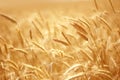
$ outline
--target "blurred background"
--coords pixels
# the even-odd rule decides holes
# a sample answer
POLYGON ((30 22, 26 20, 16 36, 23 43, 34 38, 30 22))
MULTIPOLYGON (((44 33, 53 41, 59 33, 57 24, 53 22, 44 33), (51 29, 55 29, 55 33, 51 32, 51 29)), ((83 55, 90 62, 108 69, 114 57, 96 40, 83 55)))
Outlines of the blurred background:
MULTIPOLYGON (((23 8, 33 8, 46 7, 46 6, 50 7, 51 6, 58 5, 62 6, 63 5, 68 6, 68 5, 72 6, 73 4, 77 5, 75 6, 76 8, 78 3, 78 6, 83 6, 84 4, 84 7, 92 7, 93 6, 94 7, 95 6, 94 1, 95 0, 0 0, 0 9, 5 7, 6 8, 20 8, 18 7, 23 8)), ((102 9, 102 8, 105 9, 109 8, 110 7, 109 0, 96 0, 96 1, 98 5, 98 7, 102 9)), ((117 9, 119 9, 120 7, 120 0, 111 0, 113 4, 113 6, 117 9)))

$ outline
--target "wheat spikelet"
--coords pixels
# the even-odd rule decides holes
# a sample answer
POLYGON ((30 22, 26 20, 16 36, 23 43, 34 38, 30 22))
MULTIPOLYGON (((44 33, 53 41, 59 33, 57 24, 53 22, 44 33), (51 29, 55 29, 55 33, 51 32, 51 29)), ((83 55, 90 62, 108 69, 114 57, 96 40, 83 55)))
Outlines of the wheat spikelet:
POLYGON ((84 21, 80 19, 78 20, 83 23, 87 26, 88 30, 88 32, 92 38, 94 43, 95 43, 95 38, 92 32, 94 30, 92 29, 91 28, 87 19, 83 17, 86 21, 84 21))

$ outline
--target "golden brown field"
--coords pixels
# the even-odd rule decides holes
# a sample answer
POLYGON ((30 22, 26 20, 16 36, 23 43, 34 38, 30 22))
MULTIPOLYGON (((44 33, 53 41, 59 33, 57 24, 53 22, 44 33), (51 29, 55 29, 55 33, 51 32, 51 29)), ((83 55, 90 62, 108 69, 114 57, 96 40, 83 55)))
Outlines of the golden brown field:
POLYGON ((83 0, 75 2, 43 2, 41 3, 39 2, 19 4, 15 3, 13 4, 9 2, 5 4, 0 3, 0 80, 120 80, 120 0, 90 0, 82 1, 83 0))

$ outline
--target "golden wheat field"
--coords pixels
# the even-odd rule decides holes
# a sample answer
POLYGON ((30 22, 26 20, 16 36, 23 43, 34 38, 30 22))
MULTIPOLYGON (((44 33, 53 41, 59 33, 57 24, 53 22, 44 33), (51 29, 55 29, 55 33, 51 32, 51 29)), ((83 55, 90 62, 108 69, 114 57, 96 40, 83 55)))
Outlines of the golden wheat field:
POLYGON ((20 0, 22 1, 12 0, 0 0, 0 80, 120 80, 120 0, 48 0, 42 1, 32 0, 28 1, 20 0))

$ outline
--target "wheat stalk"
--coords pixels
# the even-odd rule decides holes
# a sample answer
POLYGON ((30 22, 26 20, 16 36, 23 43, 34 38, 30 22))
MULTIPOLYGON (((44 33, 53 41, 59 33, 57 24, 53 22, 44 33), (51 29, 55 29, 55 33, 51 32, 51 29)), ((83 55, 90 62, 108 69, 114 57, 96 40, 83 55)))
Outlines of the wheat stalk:
POLYGON ((112 30, 109 24, 102 18, 97 16, 107 27, 106 27, 109 31, 113 31, 112 30))
POLYGON ((47 51, 36 42, 32 41, 32 43, 43 51, 45 52, 47 51))
POLYGON ((35 23, 33 20, 32 23, 38 32, 41 38, 43 39, 45 37, 43 35, 36 24, 35 23))
POLYGON ((7 44, 4 44, 4 46, 6 54, 8 54, 8 49, 7 44))
POLYGON ((82 32, 77 32, 82 38, 88 41, 88 39, 85 34, 81 33, 82 32))
POLYGON ((93 18, 92 21, 94 24, 97 29, 98 24, 97 26, 97 24, 93 18))
POLYGON ((28 55, 28 52, 22 49, 16 48, 14 48, 14 50, 22 53, 26 55, 28 55))
POLYGON ((94 5, 95 3, 96 10, 99 10, 97 3, 97 0, 94 0, 94 5))
POLYGON ((16 28, 18 29, 16 29, 18 33, 18 36, 23 47, 24 47, 24 41, 23 36, 20 30, 21 29, 16 28))
POLYGON ((76 78, 81 77, 85 75, 85 72, 81 72, 79 73, 78 73, 74 75, 68 77, 63 80, 74 80, 76 78))
POLYGON ((63 74, 64 75, 70 74, 68 73, 78 67, 83 67, 85 65, 79 64, 74 64, 74 65, 67 69, 63 74))
POLYGON ((37 70, 40 74, 44 72, 39 68, 35 66, 30 65, 23 63, 22 65, 26 67, 30 68, 34 70, 37 70))
MULTIPOLYGON (((80 19, 78 20, 81 22, 85 25, 86 25, 89 30, 90 26, 87 19, 83 17, 86 21, 84 21, 80 19)), ((86 32, 87 32, 87 31, 86 30, 86 32)))
POLYGON ((64 33, 63 31, 62 34, 68 43, 70 46, 71 44, 71 43, 67 37, 64 33))
POLYGON ((112 3, 112 0, 109 0, 109 2, 114 13, 115 13, 115 11, 114 7, 112 3))
POLYGON ((113 80, 111 76, 105 73, 101 72, 96 72, 95 75, 102 75, 106 77, 110 80, 113 80))
POLYGON ((6 42, 6 41, 1 35, 0 37, 0 41, 1 39, 2 43, 6 42))
POLYGON ((0 46, 0 54, 3 54, 3 52, 0 46))
POLYGON ((30 30, 29 33, 30 39, 32 40, 33 39, 32 30, 30 30))
MULTIPOLYGON (((6 60, 5 62, 12 64, 14 69, 17 71, 18 70, 18 66, 14 61, 10 60, 6 60)), ((9 65, 8 64, 8 66, 9 66, 9 65)))
POLYGON ((80 27, 82 26, 77 23, 72 23, 72 26, 79 31, 85 34, 87 34, 86 30, 82 27, 80 27))
POLYGON ((15 20, 11 17, 5 14, 0 13, 0 17, 1 16, 5 18, 13 23, 17 24, 17 21, 15 20))
POLYGON ((81 49, 81 53, 85 54, 85 55, 90 61, 94 61, 93 57, 91 57, 88 53, 81 49))
MULTIPOLYGON (((13 27, 9 27, 9 32, 6 32, 8 29, 3 27, 0 29, 4 31, 4 33, 0 32, 0 80, 8 80, 8 79, 12 80, 16 79, 17 80, 29 80, 33 79, 38 80, 117 80, 120 78, 119 73, 119 58, 120 46, 119 34, 120 36, 119 21, 117 25, 116 22, 119 18, 119 14, 115 14, 105 15, 110 18, 109 19, 101 17, 101 13, 97 15, 97 13, 92 16, 94 16, 98 15, 97 19, 92 19, 90 13, 90 17, 82 17, 76 9, 70 14, 66 13, 59 14, 59 10, 56 10, 59 16, 54 15, 54 12, 50 7, 51 11, 47 10, 45 10, 45 15, 38 14, 32 15, 24 20, 31 21, 30 23, 30 27, 26 27, 29 23, 25 22, 26 23, 19 23, 24 25, 26 26, 23 26, 25 30, 21 31, 23 27, 19 27, 17 31, 19 40, 16 40, 16 36, 14 36, 14 31, 13 27), (63 17, 67 14, 68 14, 70 19, 66 20, 63 20, 63 17), (37 37, 41 37, 39 42, 35 41, 33 41, 33 39, 37 40, 39 38, 37 37), (63 25, 57 26, 54 24, 65 24, 63 25), (86 41, 81 42, 81 38, 86 41), (22 56, 23 62, 20 62, 22 56), (9 34, 8 33, 12 34, 13 36, 9 36, 9 34), (10 56, 10 59, 9 59, 5 57, 10 56), (107 30, 110 34, 106 34, 107 30), (105 36, 102 32, 103 32, 105 31, 105 36), (74 29, 75 33, 71 30, 74 29), (73 15, 77 13, 79 15, 73 15), (57 36, 60 39, 56 39, 57 36), (25 44, 29 44, 26 47, 25 44), (5 53, 11 53, 9 54, 3 54, 5 53), (10 75, 13 73, 14 71, 14 75, 10 75), (78 12, 73 12, 76 10, 78 12), (25 33, 25 38, 23 33, 25 33), (103 40, 104 36, 106 38, 103 40), (66 40, 61 40, 64 38, 66 40), (23 46, 19 46, 19 44, 21 45, 23 46), (110 26, 115 26, 113 27, 110 26), (119 29, 118 31, 116 30, 119 29), (78 35, 75 34, 77 33, 78 35), (101 36, 98 35, 103 35, 101 36)), ((18 23, 14 21, 14 19, 8 16, 3 14, 2 17, 12 22, 17 24, 18 23)), ((97 10, 100 10, 97 0, 94 0, 94 4, 97 10)), ((109 0, 109 1, 115 13, 115 10, 111 0, 109 0)), ((66 9, 62 9, 62 10, 66 12, 66 9)), ((72 7, 69 8, 72 10, 72 7)), ((32 14, 32 12, 29 13, 32 14)))
POLYGON ((57 39, 53 39, 54 41, 62 44, 66 46, 69 46, 69 44, 63 41, 57 39))

